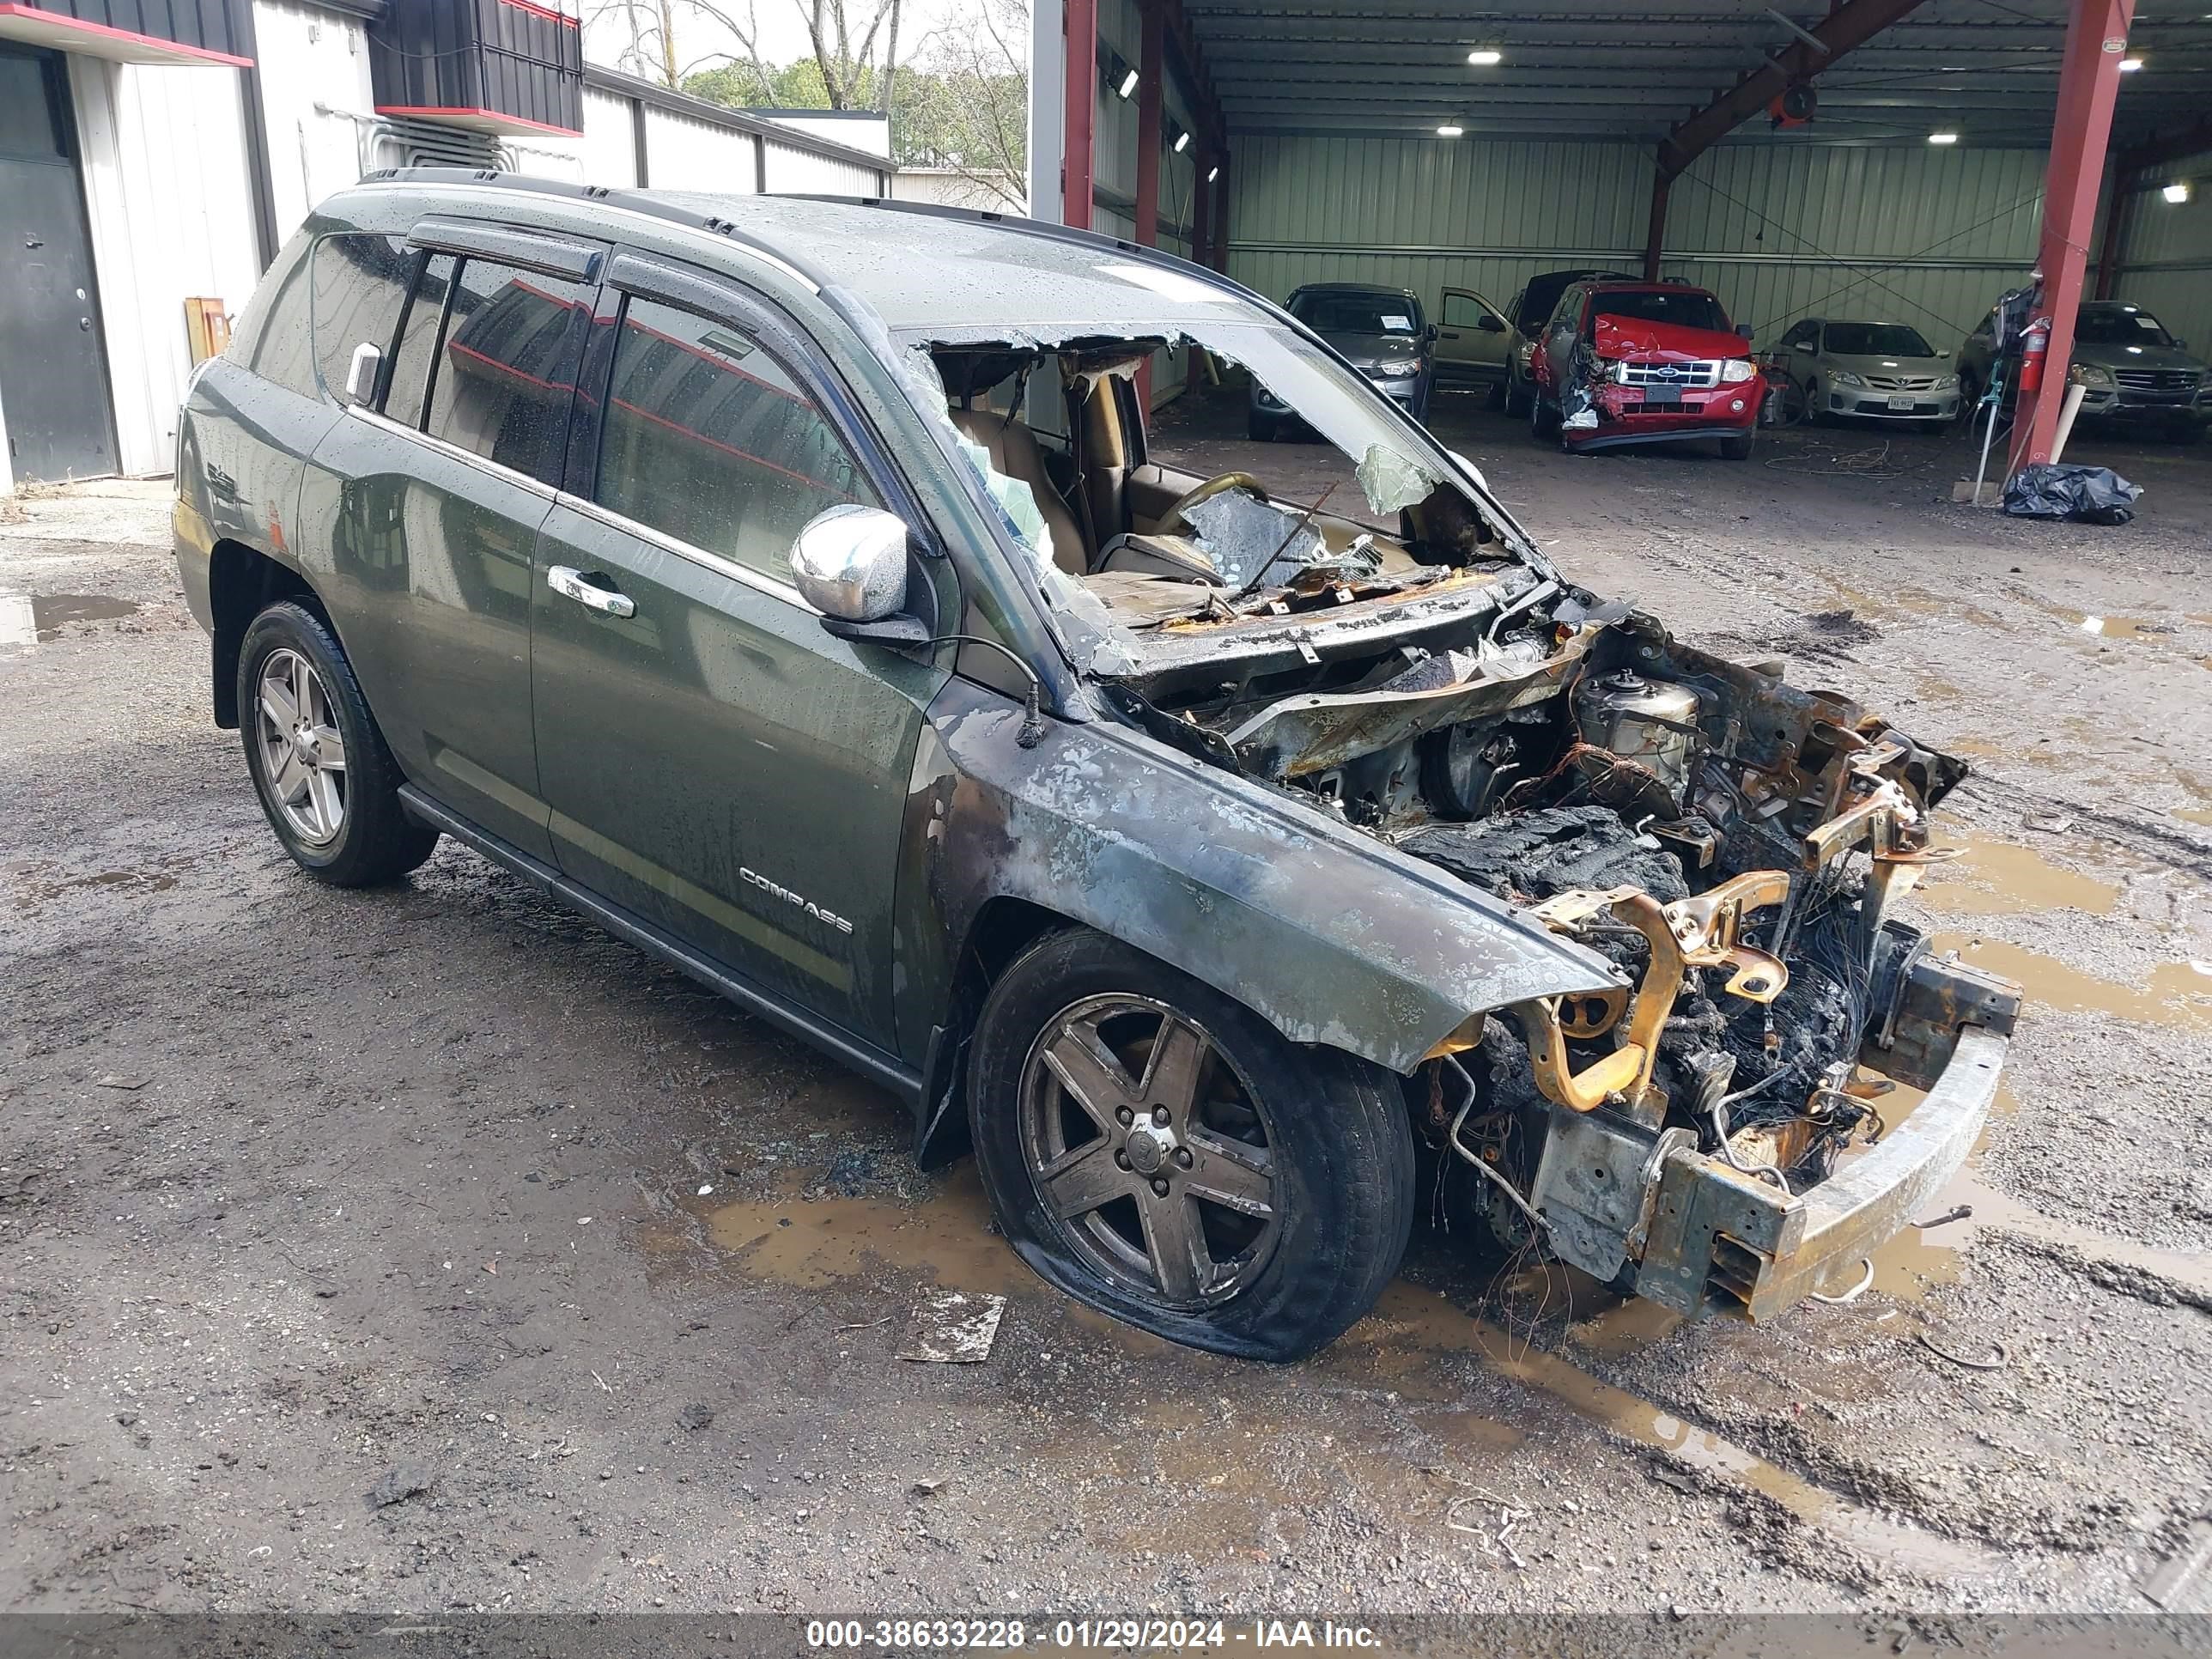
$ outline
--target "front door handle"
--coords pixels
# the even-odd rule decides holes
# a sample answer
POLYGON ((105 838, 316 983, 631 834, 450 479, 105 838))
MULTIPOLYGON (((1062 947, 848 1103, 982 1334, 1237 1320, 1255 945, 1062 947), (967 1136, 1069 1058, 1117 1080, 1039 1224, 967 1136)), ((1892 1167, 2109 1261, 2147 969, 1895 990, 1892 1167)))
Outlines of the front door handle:
POLYGON ((633 600, 610 587, 599 586, 574 568, 555 566, 548 568, 547 581, 550 588, 595 611, 611 617, 628 618, 636 614, 633 600))

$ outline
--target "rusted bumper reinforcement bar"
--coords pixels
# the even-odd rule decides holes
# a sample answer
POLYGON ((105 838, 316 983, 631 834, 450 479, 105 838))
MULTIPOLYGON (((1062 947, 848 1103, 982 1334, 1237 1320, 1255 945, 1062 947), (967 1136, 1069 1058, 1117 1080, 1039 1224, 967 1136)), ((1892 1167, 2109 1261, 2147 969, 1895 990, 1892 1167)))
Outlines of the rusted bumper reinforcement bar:
POLYGON ((1975 1146, 1994 1100, 2010 1037, 1984 1026, 1960 1029, 1947 1066, 1911 1115, 1829 1180, 1795 1198, 1717 1159, 1678 1146, 1660 1158, 1636 1287, 1639 1296, 1687 1314, 1728 1310, 1764 1320, 1790 1308, 1816 1289, 1848 1281, 1863 1259, 1904 1227, 1957 1173, 1975 1146))

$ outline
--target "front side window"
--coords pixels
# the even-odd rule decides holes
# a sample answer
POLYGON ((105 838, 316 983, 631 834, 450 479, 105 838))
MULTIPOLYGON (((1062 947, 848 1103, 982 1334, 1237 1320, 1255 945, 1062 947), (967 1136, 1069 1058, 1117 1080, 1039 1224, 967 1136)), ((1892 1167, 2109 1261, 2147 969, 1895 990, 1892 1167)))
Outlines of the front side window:
POLYGON ((368 343, 388 355, 417 256, 401 238, 380 234, 351 233, 329 235, 318 241, 313 256, 312 298, 316 369, 326 394, 343 398, 352 355, 358 345, 368 343))
POLYGON ((1444 326, 1456 328, 1479 328, 1486 313, 1485 309, 1472 295, 1457 293, 1447 293, 1443 299, 1442 319, 1444 326))
POLYGON ((594 499, 614 513, 783 582, 789 581, 789 551, 800 528, 823 510, 845 501, 880 507, 880 500, 836 431, 801 386, 756 339, 729 325, 659 302, 632 297, 626 303, 615 355, 594 499))
POLYGON ((425 431, 501 465, 557 485, 579 362, 587 332, 593 290, 583 285, 487 260, 470 258, 462 263, 431 387, 425 431))

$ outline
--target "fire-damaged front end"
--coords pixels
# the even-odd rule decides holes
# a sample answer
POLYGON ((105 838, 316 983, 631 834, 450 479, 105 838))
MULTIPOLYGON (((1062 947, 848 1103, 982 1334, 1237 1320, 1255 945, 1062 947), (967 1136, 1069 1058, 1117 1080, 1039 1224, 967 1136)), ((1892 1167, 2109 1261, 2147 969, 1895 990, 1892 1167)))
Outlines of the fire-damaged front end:
POLYGON ((973 481, 1094 706, 1087 721, 1044 726, 956 681, 940 702, 915 796, 921 869, 953 933, 1004 896, 1098 928, 1236 997, 1295 1042, 1328 1045, 1398 1073, 1416 1131, 1438 1155, 1443 1194, 1510 1249, 1528 1245, 1681 1313, 1770 1316, 1822 1285, 1836 1290, 1955 1172, 1983 1127, 2019 1000, 2014 987, 1942 958, 1891 908, 1941 851, 1928 817, 1966 770, 1846 698, 1690 647, 1650 617, 1566 582, 1467 464, 1391 410, 1316 343, 1227 295, 1181 309, 1167 326, 939 330, 884 343, 973 481), (1182 470, 1150 442, 1129 379, 1157 349, 1193 342, 1262 378, 1342 453, 1367 509, 1276 499, 1262 478, 1182 470), (1030 434, 1056 426, 1073 438, 1032 454, 1030 434))
POLYGON ((1583 946, 1619 970, 1609 990, 1537 996, 1476 1012, 1423 1055, 1407 1085, 1417 1127, 1462 1176, 1446 1185, 1509 1246, 1530 1243, 1606 1281, 1689 1315, 1722 1308, 1764 1317, 1858 1263, 1954 1172, 1984 1121, 2018 997, 2008 985, 1928 953, 1924 936, 1886 912, 1941 850, 1931 844, 1928 813, 1965 771, 1849 701, 1684 646, 1650 617, 1547 581, 1512 606, 1283 674, 1245 673, 1232 653, 1164 666, 1122 686, 1207 752, 1510 905, 1526 927, 1583 946), (1906 1117, 1897 1088, 1929 1091, 1906 1117))

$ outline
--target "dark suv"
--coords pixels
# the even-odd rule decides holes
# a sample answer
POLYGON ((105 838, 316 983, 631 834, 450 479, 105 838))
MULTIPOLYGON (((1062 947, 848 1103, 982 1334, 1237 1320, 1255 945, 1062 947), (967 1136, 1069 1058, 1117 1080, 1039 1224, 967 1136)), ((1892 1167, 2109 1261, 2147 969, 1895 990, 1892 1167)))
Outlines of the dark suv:
POLYGON ((1989 1109, 2016 999, 1881 914, 1892 878, 1924 856, 1928 810, 1964 770, 1850 702, 1705 653, 1566 581, 1465 464, 1279 310, 1212 272, 1082 232, 884 203, 653 195, 425 169, 372 178, 323 205, 277 259, 226 353, 196 375, 180 422, 175 544, 191 608, 213 636, 211 691, 279 842, 311 877, 351 887, 400 878, 447 836, 878 1081, 908 1104, 925 1163, 974 1150, 999 1224, 1024 1261, 1075 1297, 1182 1342, 1279 1360, 1326 1344, 1374 1304, 1431 1195, 1510 1246, 1528 1243, 1683 1313, 1775 1314, 1857 1264, 1959 1166, 1989 1109), (1192 341, 1252 372, 1345 457, 1347 507, 1280 499, 1252 474, 1188 471, 1146 428, 1134 371, 1173 341, 1192 341), (1928 1094, 1880 1143, 1862 1060, 1928 1094))

